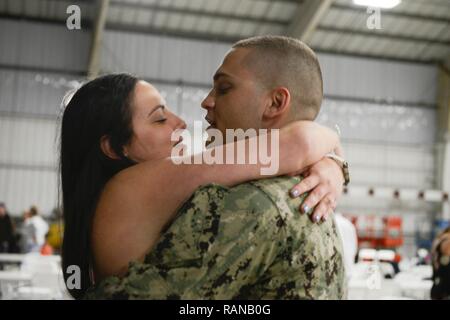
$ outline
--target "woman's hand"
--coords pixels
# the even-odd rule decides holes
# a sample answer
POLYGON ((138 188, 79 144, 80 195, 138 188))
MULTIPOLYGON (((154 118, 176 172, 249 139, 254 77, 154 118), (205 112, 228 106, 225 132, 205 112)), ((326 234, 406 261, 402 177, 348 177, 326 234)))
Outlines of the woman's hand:
POLYGON ((332 214, 336 207, 336 203, 342 194, 343 190, 344 178, 342 170, 338 164, 333 160, 325 157, 303 172, 304 179, 297 185, 291 189, 290 193, 292 197, 297 197, 306 192, 311 191, 303 203, 300 209, 300 212, 309 214, 313 222, 318 222, 322 219, 324 221, 332 214))

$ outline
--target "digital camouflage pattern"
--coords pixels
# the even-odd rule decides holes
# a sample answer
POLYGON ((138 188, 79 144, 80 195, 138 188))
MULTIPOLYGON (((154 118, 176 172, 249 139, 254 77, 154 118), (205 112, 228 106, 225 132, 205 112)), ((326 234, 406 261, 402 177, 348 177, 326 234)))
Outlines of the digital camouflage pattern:
POLYGON ((230 188, 212 184, 199 188, 180 210, 176 219, 164 233, 152 251, 146 257, 144 262, 130 262, 128 274, 122 278, 108 277, 87 292, 86 299, 341 299, 345 297, 342 245, 333 219, 320 224, 313 224, 308 216, 300 214, 298 209, 305 196, 295 199, 288 197, 288 191, 301 179, 282 177, 249 182, 230 188))

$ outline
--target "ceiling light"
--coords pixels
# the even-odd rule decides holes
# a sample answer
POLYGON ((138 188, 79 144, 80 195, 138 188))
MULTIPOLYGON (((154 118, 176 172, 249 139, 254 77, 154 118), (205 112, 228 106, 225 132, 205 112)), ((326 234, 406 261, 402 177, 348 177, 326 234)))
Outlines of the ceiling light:
POLYGON ((360 6, 374 7, 386 9, 390 9, 395 7, 401 3, 401 0, 353 0, 353 3, 360 6))

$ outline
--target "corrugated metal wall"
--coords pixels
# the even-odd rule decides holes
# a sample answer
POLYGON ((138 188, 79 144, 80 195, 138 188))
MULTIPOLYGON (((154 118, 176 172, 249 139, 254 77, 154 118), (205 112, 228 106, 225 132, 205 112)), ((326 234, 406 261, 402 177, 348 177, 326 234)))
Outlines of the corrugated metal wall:
POLYGON ((56 206, 57 196, 56 151, 55 139, 57 131, 55 120, 30 118, 8 117, 1 116, 0 121, 0 142, 1 146, 0 161, 0 193, 2 200, 6 202, 12 213, 17 214, 35 203, 46 214, 56 206))
POLYGON ((76 74, 86 70, 90 40, 90 33, 82 31, 70 32, 63 26, 5 20, 0 20, 0 201, 5 201, 11 213, 17 215, 34 204, 39 207, 44 215, 49 214, 57 203, 57 149, 58 117, 61 113, 60 104, 62 97, 72 84, 70 82, 79 79, 76 74))
POLYGON ((395 62, 344 56, 339 56, 324 54, 319 54, 320 61, 324 74, 324 89, 326 94, 333 95, 356 98, 371 99, 384 99, 388 100, 415 103, 434 104, 436 97, 436 85, 437 69, 431 66, 402 62, 395 62))
POLYGON ((0 64, 6 65, 35 67, 71 71, 82 71, 86 69, 88 58, 90 42, 90 33, 82 30, 76 30, 69 32, 64 25, 59 25, 36 23, 23 22, 0 19, 0 64))

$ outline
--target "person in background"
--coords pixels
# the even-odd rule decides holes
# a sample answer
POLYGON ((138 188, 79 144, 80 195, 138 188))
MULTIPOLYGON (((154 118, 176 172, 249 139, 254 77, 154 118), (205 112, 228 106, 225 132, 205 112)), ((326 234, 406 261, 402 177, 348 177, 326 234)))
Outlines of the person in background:
POLYGON ((15 240, 14 231, 14 227, 10 217, 7 211, 6 206, 2 201, 0 204, 0 253, 11 253, 13 248, 16 246, 14 244, 15 240))
POLYGON ((32 206, 30 209, 30 221, 33 226, 34 230, 34 246, 33 251, 39 251, 46 241, 46 234, 48 233, 49 229, 48 223, 40 216, 38 210, 36 206, 32 206))
POLYGON ((52 255, 53 253, 53 249, 51 245, 49 243, 49 233, 47 233, 45 237, 45 242, 43 246, 41 247, 40 252, 41 255, 52 255))
POLYGON ((33 226, 30 221, 31 215, 30 217, 30 212, 31 211, 28 210, 24 211, 22 217, 23 217, 23 221, 20 230, 20 244, 21 252, 23 253, 27 253, 31 252, 34 241, 33 240, 34 229, 33 226))
POLYGON ((49 222, 49 229, 47 241, 49 245, 54 249, 54 253, 60 253, 63 239, 64 230, 64 226, 62 220, 62 213, 60 209, 56 208, 52 211, 49 222))
POLYGON ((450 227, 448 227, 439 234, 433 242, 432 249, 431 248, 432 255, 433 279, 433 285, 431 291, 431 299, 436 300, 450 300, 450 227))
POLYGON ((44 245, 46 235, 49 231, 49 227, 47 223, 39 214, 38 210, 36 206, 32 206, 29 211, 24 214, 24 224, 22 229, 23 243, 23 250, 25 253, 36 252, 40 252, 41 247, 44 245))
POLYGON ((358 241, 356 229, 350 220, 346 218, 340 213, 336 212, 334 216, 337 228, 340 234, 342 240, 345 270, 346 278, 348 282, 351 277, 356 255, 357 255, 358 245, 358 241))

